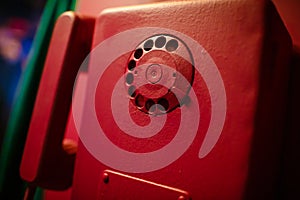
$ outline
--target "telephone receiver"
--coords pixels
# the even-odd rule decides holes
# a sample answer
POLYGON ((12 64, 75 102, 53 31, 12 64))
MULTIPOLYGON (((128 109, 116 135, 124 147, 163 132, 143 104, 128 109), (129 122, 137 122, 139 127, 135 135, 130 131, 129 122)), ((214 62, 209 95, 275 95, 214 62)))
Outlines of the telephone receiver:
POLYGON ((68 122, 72 97, 72 91, 75 79, 81 63, 90 51, 91 47, 91 39, 94 27, 94 19, 70 11, 62 14, 56 22, 48 52, 32 116, 20 169, 21 177, 30 184, 53 190, 62 190, 71 186, 75 159, 76 143, 66 139, 63 146, 63 142, 68 122))
MULTIPOLYGON (((290 39, 272 4, 250 0, 245 3, 238 2, 230 3, 191 1, 152 4, 104 10, 97 18, 91 18, 70 12, 63 14, 56 23, 38 93, 32 117, 20 170, 22 178, 31 185, 56 190, 64 190, 72 185, 72 199, 117 199, 129 195, 127 199, 144 198, 143 190, 135 189, 145 185, 147 197, 167 199, 176 196, 188 199, 192 194, 195 199, 205 197, 215 199, 242 199, 244 189, 255 197, 257 189, 255 183, 270 183, 267 179, 259 180, 273 168, 277 162, 276 158, 267 156, 269 162, 257 162, 251 158, 267 144, 271 148, 269 152, 279 150, 276 142, 269 144, 268 139, 275 125, 271 122, 280 118, 282 109, 277 112, 266 100, 278 96, 275 101, 282 108, 286 79, 285 75, 275 84, 272 79, 286 73, 284 66, 287 62, 290 46, 290 39), (254 175, 261 174, 248 183, 249 172, 243 167, 248 165, 254 175), (77 132, 80 139, 67 140, 69 132, 77 132), (256 172, 251 166, 266 164, 261 172, 256 172), (267 28, 264 24, 257 25, 256 21, 273 21, 267 28), (224 23, 224 16, 230 16, 234 13, 232 21, 224 23), (237 51, 245 40, 244 51, 237 51), (230 185, 221 181, 233 180, 230 185), (244 61, 247 56, 252 57, 248 62, 244 61), (261 69, 262 64, 271 67, 261 69), (269 48, 274 45, 276 51, 269 48), (169 172, 175 172, 171 178, 169 172), (271 118, 266 117, 272 112, 271 118), (262 58, 260 53, 266 56, 262 58)), ((269 187, 265 193, 274 194, 269 187)), ((269 154, 263 151, 262 155, 269 154)))

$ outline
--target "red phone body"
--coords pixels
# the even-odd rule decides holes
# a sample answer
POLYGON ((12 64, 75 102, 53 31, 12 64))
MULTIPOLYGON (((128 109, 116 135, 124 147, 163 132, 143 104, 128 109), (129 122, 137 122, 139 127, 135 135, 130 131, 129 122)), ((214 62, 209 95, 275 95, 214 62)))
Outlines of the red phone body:
MULTIPOLYGON (((115 35, 134 28, 159 27, 177 31, 192 38, 200 44, 211 57, 215 63, 222 78, 226 94, 226 116, 220 137, 214 147, 206 156, 199 158, 199 151, 205 143, 206 135, 212 120, 212 100, 213 92, 209 93, 210 83, 205 82, 204 75, 195 71, 192 87, 197 97, 201 115, 196 136, 189 147, 180 158, 166 166, 157 170, 145 172, 134 172, 134 166, 120 167, 106 160, 104 165, 88 144, 79 142, 73 185, 72 199, 151 199, 155 198, 164 199, 188 198, 197 199, 263 199, 276 197, 277 177, 279 171, 281 140, 283 130, 288 74, 288 64, 291 48, 291 41, 273 6, 268 2, 251 1, 201 2, 189 2, 167 3, 106 10, 96 20, 93 42, 93 48, 101 48, 102 42, 109 40, 115 35)), ((111 48, 122 48, 125 44, 133 47, 132 51, 119 56, 106 68, 98 82, 88 80, 87 87, 92 87, 97 82, 96 92, 87 91, 86 98, 95 98, 95 110, 98 122, 107 138, 117 147, 129 152, 146 153, 159 150, 170 141, 170 133, 176 134, 180 123, 176 117, 180 109, 191 109, 188 104, 167 113, 171 121, 166 122, 167 129, 163 129, 160 136, 143 139, 129 137, 118 128, 111 112, 113 106, 110 98, 117 97, 112 95, 115 86, 125 73, 131 54, 139 43, 160 32, 152 30, 144 35, 133 34, 131 38, 124 37, 124 40, 138 40, 115 46, 111 43, 111 48)), ((143 117, 145 110, 136 108, 138 104, 127 98, 128 109, 133 120, 138 124, 147 124, 147 117, 143 117)), ((88 113, 82 117, 82 134, 92 134, 92 116, 88 113)), ((91 56, 89 72, 94 74, 93 70, 101 55, 95 54, 91 56)), ((111 155, 111 160, 118 159, 126 165, 131 162, 121 155, 112 153, 107 155, 111 155)), ((99 140, 99 151, 107 151, 99 140)), ((173 34, 180 39, 181 35, 168 31, 160 33, 173 34)), ((115 93, 125 94, 120 91, 128 89, 122 87, 115 93)), ((135 165, 141 165, 138 156, 135 165)), ((85 108, 93 101, 86 101, 85 108)), ((197 118, 191 117, 190 122, 197 118)), ((162 156, 161 161, 166 158, 162 156)))
MULTIPOLYGON (((126 7, 105 10, 96 19, 95 24, 91 21, 81 28, 68 29, 68 25, 58 25, 67 19, 59 18, 56 33, 60 33, 67 28, 71 33, 54 34, 53 41, 62 37, 71 38, 76 33, 82 38, 69 41, 74 43, 61 59, 59 72, 45 67, 30 127, 21 167, 21 175, 26 181, 50 189, 64 189, 72 185, 72 199, 273 199, 277 195, 282 135, 284 128, 285 110, 289 69, 288 64, 291 51, 291 43, 290 38, 273 5, 268 1, 187 1, 160 3, 126 7), (83 95, 73 96, 73 102, 83 102, 72 106, 72 113, 79 138, 75 164, 71 159, 70 164, 61 166, 69 157, 61 147, 68 118, 72 119, 69 115, 73 85, 80 65, 85 72, 86 80, 81 81, 77 78, 76 87, 84 88, 83 95), (85 41, 92 51, 87 62, 82 62, 87 53, 81 53, 80 49, 85 41), (73 68, 61 62, 72 58, 78 58, 73 68), (161 129, 151 128, 151 119, 161 125, 161 129), (69 83, 65 90, 60 89, 65 80, 69 83), (63 105, 64 95, 68 96, 67 102, 63 105), (44 98, 50 92, 52 98, 44 98), (66 69, 73 72, 68 76, 66 69), (53 83, 55 88, 50 87, 48 83, 53 83), (130 118, 135 125, 129 125, 130 118), (129 116, 125 121, 125 113, 129 116), (87 30, 81 33, 77 30, 87 30)), ((54 46, 52 52, 60 48, 61 41, 54 46)), ((88 19, 78 18, 78 23, 88 22, 88 19)), ((56 57, 48 60, 50 66, 56 57)))

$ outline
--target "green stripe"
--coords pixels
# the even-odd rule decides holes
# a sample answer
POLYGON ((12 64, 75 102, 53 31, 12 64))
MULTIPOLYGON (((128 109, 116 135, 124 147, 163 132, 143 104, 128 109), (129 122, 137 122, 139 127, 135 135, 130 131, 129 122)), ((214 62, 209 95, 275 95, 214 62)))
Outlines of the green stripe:
POLYGON ((0 199, 22 199, 26 185, 21 179, 19 175, 19 168, 22 156, 24 146, 32 112, 38 88, 51 37, 55 22, 58 16, 67 10, 73 10, 76 0, 48 0, 46 4, 42 15, 40 21, 26 65, 25 70, 22 75, 18 85, 17 90, 6 130, 4 136, 2 148, 0 154, 0 199))

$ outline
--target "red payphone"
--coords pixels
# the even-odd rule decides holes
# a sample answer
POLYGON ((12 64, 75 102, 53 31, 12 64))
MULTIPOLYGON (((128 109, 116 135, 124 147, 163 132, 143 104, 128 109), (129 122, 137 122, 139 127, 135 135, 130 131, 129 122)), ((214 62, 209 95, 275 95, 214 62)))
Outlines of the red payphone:
MULTIPOLYGON (((72 199, 272 199, 276 196, 277 180, 280 158, 281 136, 285 114, 286 90, 288 75, 288 63, 291 47, 291 41, 273 5, 268 1, 181 1, 108 9, 101 13, 95 21, 80 16, 74 13, 66 13, 58 20, 48 58, 49 67, 45 69, 37 98, 21 167, 21 176, 32 184, 51 189, 64 189, 72 185, 72 199), (74 156, 67 155, 61 146, 70 107, 72 87, 80 87, 80 81, 75 82, 75 75, 79 69, 78 78, 84 72, 87 77, 83 103, 73 103, 72 110, 74 121, 79 137, 74 174, 72 169, 74 156), (92 51, 83 61, 91 47, 92 51), (64 54, 58 55, 61 50, 64 54)), ((73 102, 78 102, 78 95, 73 95, 73 102)))

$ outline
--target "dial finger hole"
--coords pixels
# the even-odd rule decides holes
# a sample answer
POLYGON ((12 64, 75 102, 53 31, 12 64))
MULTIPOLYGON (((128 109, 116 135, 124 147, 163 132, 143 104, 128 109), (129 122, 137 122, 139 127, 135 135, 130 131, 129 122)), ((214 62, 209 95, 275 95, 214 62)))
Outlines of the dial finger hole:
POLYGON ((135 103, 137 107, 142 108, 143 107, 145 103, 144 102, 144 97, 142 95, 138 94, 135 99, 135 103))
POLYGON ((163 112, 166 112, 169 108, 169 103, 167 99, 163 98, 161 98, 160 100, 159 98, 158 104, 161 106, 157 106, 159 107, 157 108, 163 112))
POLYGON ((166 41, 166 38, 164 36, 160 36, 162 37, 157 38, 155 42, 155 47, 160 48, 161 48, 165 45, 166 41))
POLYGON ((134 54, 134 56, 137 60, 138 59, 143 55, 143 50, 140 48, 136 50, 134 54))
POLYGON ((128 73, 126 76, 126 83, 128 84, 132 84, 134 79, 134 77, 132 73, 128 73))
POLYGON ((167 51, 171 52, 176 50, 178 47, 178 41, 174 39, 171 39, 171 40, 167 42, 166 47, 167 51))
POLYGON ((134 60, 130 60, 128 64, 128 70, 132 71, 136 66, 136 62, 134 60))
POLYGON ((132 85, 132 87, 131 85, 128 89, 128 95, 132 97, 134 97, 136 94, 136 87, 132 85))
POLYGON ((153 47, 154 43, 153 40, 147 40, 149 41, 145 42, 144 46, 144 50, 146 51, 150 51, 153 47))
POLYGON ((154 112, 155 110, 155 105, 154 107, 155 103, 152 99, 148 99, 146 102, 145 106, 146 110, 150 112, 154 112))

